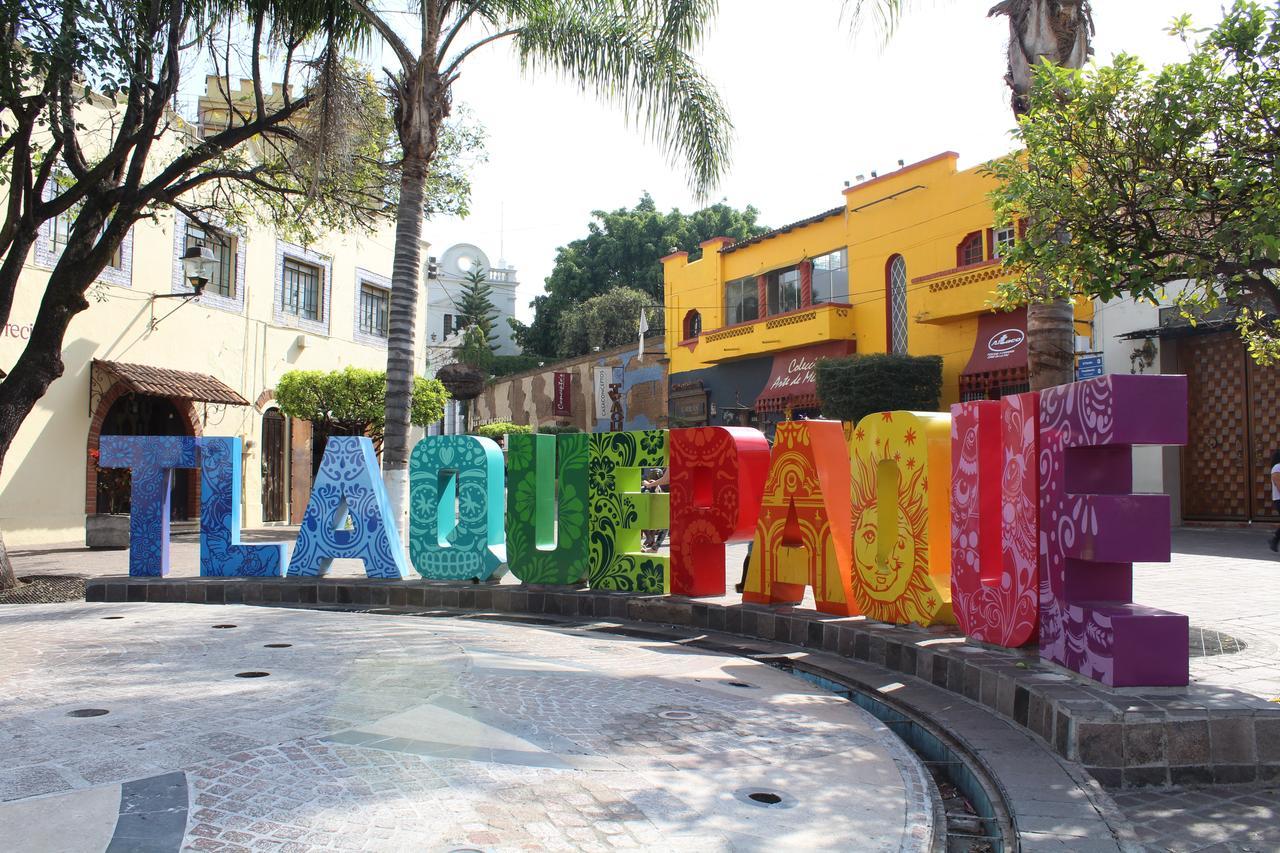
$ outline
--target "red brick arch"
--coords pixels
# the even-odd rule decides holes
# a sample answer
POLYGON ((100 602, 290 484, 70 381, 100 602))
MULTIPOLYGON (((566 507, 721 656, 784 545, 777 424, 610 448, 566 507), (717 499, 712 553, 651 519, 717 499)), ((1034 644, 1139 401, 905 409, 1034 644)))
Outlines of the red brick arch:
MULTIPOLYGON (((117 400, 130 392, 128 386, 118 380, 101 396, 90 423, 87 441, 85 495, 85 512, 89 515, 97 513, 97 468, 92 452, 98 450, 100 442, 100 433, 106 415, 117 400)), ((189 436, 198 437, 202 435, 202 426, 192 401, 180 398, 168 398, 186 422, 189 436)), ((190 470, 183 473, 190 478, 188 492, 188 517, 193 519, 199 517, 199 471, 190 470)))

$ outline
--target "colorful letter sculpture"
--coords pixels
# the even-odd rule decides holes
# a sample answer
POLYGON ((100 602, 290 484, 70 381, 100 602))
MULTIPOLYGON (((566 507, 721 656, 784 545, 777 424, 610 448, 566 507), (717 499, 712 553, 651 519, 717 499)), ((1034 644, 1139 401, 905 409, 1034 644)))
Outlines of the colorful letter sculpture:
POLYGON ((856 426, 849 444, 853 473, 853 567, 857 581, 852 585, 860 612, 873 619, 898 624, 917 623, 923 626, 954 621, 951 604, 949 529, 950 415, 934 413, 887 412, 866 416, 856 426), (941 545, 931 549, 930 542, 941 545))
POLYGON ((169 574, 170 498, 174 468, 199 468, 199 438, 178 436, 101 436, 98 465, 104 468, 130 468, 131 472, 129 572, 131 576, 165 576, 169 574))
POLYGON ((813 420, 780 423, 777 427, 771 460, 755 534, 743 599, 750 604, 795 603, 802 601, 806 585, 813 588, 816 607, 821 612, 845 616, 858 615, 858 607, 851 586, 851 552, 849 534, 852 526, 848 456, 842 423, 835 421, 813 420))
POLYGON ((589 444, 587 433, 572 433, 560 435, 508 435, 507 554, 510 570, 520 580, 528 584, 571 585, 584 581, 589 573, 588 550, 589 526, 588 518, 589 444))
POLYGON ((325 575, 335 558, 363 559, 367 576, 373 578, 408 578, 409 571, 370 439, 363 437, 329 437, 320 467, 314 479, 312 490, 290 561, 288 575, 310 577, 325 575), (351 529, 344 528, 349 518, 351 529))
POLYGON ((201 460, 200 571, 201 576, 246 577, 274 577, 283 575, 287 547, 283 544, 244 545, 240 543, 241 493, 241 439, 237 437, 205 437, 199 439, 201 460))
POLYGON ((1038 393, 1005 396, 1002 400, 970 402, 952 405, 952 480, 951 497, 952 601, 957 622, 968 636, 979 641, 1016 649, 1036 637, 1039 610, 1038 393))
POLYGON ((669 495, 640 493, 642 468, 667 466, 667 432, 662 429, 630 432, 594 433, 589 436, 590 448, 589 506, 590 516, 590 585, 593 589, 664 594, 670 590, 668 557, 640 552, 640 533, 642 529, 669 528, 669 495))
POLYGON ((490 439, 468 435, 429 436, 417 443, 410 457, 410 558, 421 577, 434 580, 487 580, 506 572, 505 537, 503 523, 503 459, 501 449, 490 439))
POLYGON ((1040 401, 1040 552, 1041 559, 1040 656, 1110 686, 1182 686, 1188 682, 1188 617, 1132 604, 1132 561, 1167 561, 1170 557, 1170 507, 1167 495, 1132 495, 1132 446, 1142 444, 1184 444, 1187 436, 1187 393, 1185 376, 1107 376, 1043 390, 1040 401))
POLYGON ((714 427, 675 430, 670 432, 671 593, 693 596, 723 595, 725 591, 725 543, 751 538, 754 532, 769 466, 769 445, 763 434, 754 429, 714 427))

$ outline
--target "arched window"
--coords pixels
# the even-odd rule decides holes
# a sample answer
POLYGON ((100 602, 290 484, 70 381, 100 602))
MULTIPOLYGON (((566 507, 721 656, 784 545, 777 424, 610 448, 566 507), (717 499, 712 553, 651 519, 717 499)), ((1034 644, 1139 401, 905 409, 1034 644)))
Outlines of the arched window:
POLYGON ((702 324, 700 314, 697 310, 690 310, 685 316, 683 323, 683 340, 691 340, 699 336, 702 330, 702 324))
POLYGON ((967 235, 957 248, 957 266, 966 266, 981 263, 986 259, 984 241, 982 232, 976 231, 967 235))
POLYGON ((886 265, 886 276, 887 352, 898 354, 906 354, 908 350, 907 299, 907 273, 905 261, 901 255, 893 255, 886 265))

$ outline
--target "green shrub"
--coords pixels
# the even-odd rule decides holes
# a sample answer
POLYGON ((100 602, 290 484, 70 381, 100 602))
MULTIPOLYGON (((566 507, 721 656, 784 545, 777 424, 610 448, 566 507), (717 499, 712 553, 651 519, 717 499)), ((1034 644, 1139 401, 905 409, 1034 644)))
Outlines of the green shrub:
POLYGON ((531 427, 507 422, 496 422, 477 427, 473 430, 473 434, 494 440, 502 444, 505 436, 511 434, 527 434, 531 432, 531 427))
POLYGON ((887 411, 934 411, 938 410, 942 380, 942 359, 938 356, 917 356, 886 354, 867 354, 835 359, 821 359, 817 365, 817 390, 824 417, 855 423, 867 415, 887 411))
POLYGON ((540 357, 531 355, 498 355, 493 357, 492 363, 489 368, 490 374, 494 379, 538 368, 543 361, 540 357))
POLYGON ((553 435, 573 433, 578 433, 582 431, 579 427, 571 425, 553 425, 548 425, 540 426, 538 430, 539 434, 553 435))

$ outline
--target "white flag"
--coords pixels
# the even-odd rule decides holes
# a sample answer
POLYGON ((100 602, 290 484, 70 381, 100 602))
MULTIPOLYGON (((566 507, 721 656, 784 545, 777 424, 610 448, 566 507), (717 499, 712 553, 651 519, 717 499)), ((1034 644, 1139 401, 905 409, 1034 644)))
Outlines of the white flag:
POLYGON ((638 355, 637 360, 642 362, 644 355, 645 335, 649 328, 645 309, 641 308, 641 313, 639 327, 639 334, 638 355))

